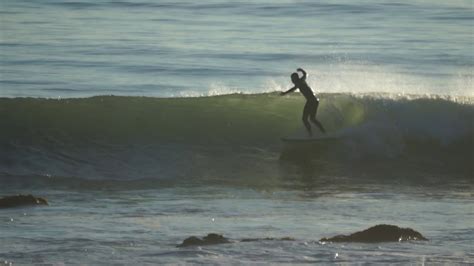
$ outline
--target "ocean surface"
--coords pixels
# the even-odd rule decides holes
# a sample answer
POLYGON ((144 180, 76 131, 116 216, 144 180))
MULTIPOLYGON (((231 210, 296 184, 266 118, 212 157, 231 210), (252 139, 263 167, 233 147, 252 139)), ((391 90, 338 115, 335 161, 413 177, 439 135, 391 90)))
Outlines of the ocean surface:
POLYGON ((474 1, 464 1, 328 1, 172 1, 126 0, 118 1, 0 0, 0 196, 31 194, 49 199, 49 207, 0 209, 0 265, 33 264, 48 265, 81 264, 141 265, 146 264, 412 264, 474 264, 474 1), (308 72, 308 83, 321 99, 317 116, 333 139, 309 144, 281 142, 282 137, 302 132, 301 114, 305 99, 297 92, 283 97, 278 93, 292 87, 290 76, 300 66, 308 72), (319 238, 348 234, 382 223, 414 228, 430 241, 367 244, 349 243, 320 243, 319 238), (188 236, 203 236, 210 233, 222 234, 235 242, 212 246, 176 248, 188 236), (238 242, 245 238, 261 238, 254 242, 238 242), (290 236, 294 241, 271 240, 290 236))

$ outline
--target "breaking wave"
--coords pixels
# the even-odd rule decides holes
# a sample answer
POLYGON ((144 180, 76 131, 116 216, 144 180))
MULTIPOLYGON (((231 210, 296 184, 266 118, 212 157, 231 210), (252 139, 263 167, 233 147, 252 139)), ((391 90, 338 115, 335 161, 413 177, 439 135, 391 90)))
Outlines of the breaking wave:
POLYGON ((281 165, 302 164, 311 165, 320 173, 323 166, 336 170, 352 166, 366 169, 385 164, 389 165, 385 170, 395 168, 398 174, 414 165, 418 169, 445 169, 447 176, 455 172, 467 176, 472 172, 474 120, 474 105, 471 97, 458 98, 430 95, 351 94, 345 93, 322 94, 318 118, 331 134, 338 137, 336 141, 305 145, 289 145, 281 142, 279 138, 302 129, 300 115, 304 99, 298 95, 281 97, 275 93, 258 94, 236 94, 206 97, 184 98, 163 98, 103 96, 61 100, 38 98, 0 98, 0 173, 4 176, 57 176, 99 180, 108 179, 132 180, 136 179, 175 180, 198 177, 210 179, 232 176, 232 178, 282 176, 281 165))

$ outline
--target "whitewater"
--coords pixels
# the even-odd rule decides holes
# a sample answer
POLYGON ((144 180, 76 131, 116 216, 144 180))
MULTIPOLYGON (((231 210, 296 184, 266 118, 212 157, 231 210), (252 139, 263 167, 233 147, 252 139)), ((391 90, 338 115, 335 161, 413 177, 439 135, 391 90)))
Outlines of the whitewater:
POLYGON ((115 264, 119 265, 194 264, 412 264, 474 264, 473 164, 474 158, 473 1, 319 1, 166 1, 131 0, 119 1, 5 0, 0 3, 0 197, 29 193, 48 200, 49 206, 0 209, 0 264, 11 265, 115 264), (281 97, 279 93, 291 87, 290 75, 300 66, 308 72, 308 83, 320 99, 317 117, 335 140, 305 144, 282 143, 281 138, 304 130, 301 120, 304 98, 297 92, 281 97), (318 239, 362 230, 377 224, 392 224, 419 230, 429 241, 374 243, 322 243, 318 239), (211 233, 221 234, 234 241, 229 244, 176 248, 187 236, 201 237, 211 233), (244 238, 261 239, 253 242, 236 241, 244 238))

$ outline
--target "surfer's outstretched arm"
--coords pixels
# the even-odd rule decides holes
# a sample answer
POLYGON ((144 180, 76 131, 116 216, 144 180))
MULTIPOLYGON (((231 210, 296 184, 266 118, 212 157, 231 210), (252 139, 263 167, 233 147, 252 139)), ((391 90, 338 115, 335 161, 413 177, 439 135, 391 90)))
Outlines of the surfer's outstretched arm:
POLYGON ((302 80, 306 80, 307 74, 302 68, 299 68, 296 70, 302 72, 303 76, 301 78, 302 80))
POLYGON ((284 95, 289 93, 292 92, 298 88, 295 86, 293 87, 288 90, 284 92, 281 92, 280 95, 284 95))

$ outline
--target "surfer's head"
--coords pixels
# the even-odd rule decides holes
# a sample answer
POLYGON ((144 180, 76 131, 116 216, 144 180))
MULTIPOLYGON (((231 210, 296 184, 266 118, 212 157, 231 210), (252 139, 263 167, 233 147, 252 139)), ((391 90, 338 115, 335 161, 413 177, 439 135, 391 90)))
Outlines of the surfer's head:
POLYGON ((295 72, 296 73, 292 73, 291 75, 291 79, 294 84, 295 84, 300 81, 299 75, 295 72))

